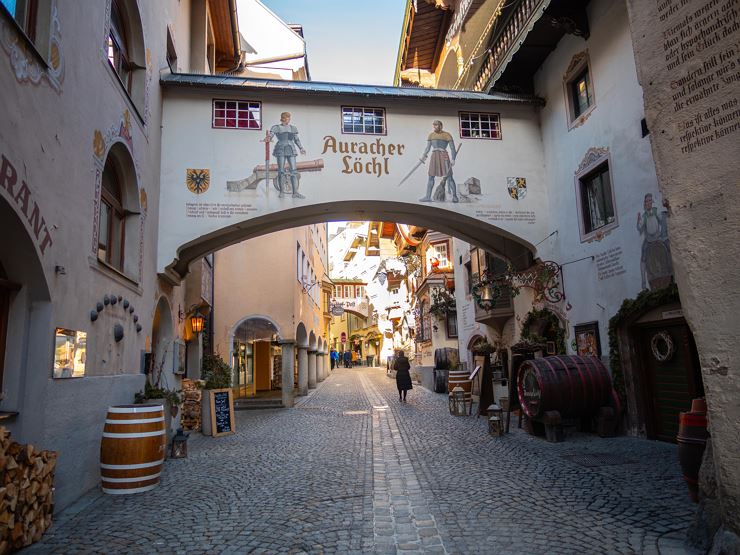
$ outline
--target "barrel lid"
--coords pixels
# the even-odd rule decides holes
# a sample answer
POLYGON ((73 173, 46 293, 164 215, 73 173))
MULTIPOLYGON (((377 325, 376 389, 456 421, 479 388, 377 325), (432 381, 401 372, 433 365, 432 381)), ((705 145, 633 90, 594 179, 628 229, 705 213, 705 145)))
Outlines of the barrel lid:
POLYGON ((162 405, 152 404, 148 404, 144 405, 124 405, 110 406, 107 412, 114 413, 146 413, 162 411, 163 407, 162 405))

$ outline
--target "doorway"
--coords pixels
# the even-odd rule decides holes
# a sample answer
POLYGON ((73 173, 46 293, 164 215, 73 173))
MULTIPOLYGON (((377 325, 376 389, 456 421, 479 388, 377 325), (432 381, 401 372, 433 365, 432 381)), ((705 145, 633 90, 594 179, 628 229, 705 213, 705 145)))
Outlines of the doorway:
POLYGON ((691 399, 704 396, 704 391, 698 355, 692 334, 684 319, 680 319, 637 326, 634 330, 634 335, 643 377, 641 381, 644 389, 646 430, 648 438, 674 442, 678 431, 679 412, 691 410, 691 399))

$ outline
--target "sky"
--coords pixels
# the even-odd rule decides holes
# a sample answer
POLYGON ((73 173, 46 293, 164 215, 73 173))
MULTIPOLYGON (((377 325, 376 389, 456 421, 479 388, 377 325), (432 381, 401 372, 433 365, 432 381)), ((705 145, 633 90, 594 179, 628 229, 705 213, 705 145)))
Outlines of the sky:
POLYGON ((311 80, 365 84, 392 85, 406 0, 261 0, 265 5, 286 23, 302 24, 307 47, 309 69, 311 80))

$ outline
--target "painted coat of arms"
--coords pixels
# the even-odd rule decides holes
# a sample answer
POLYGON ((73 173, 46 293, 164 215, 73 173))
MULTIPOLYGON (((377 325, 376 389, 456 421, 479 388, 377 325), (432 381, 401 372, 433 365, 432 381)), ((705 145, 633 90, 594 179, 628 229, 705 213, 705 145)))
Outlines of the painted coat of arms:
POLYGON ((526 196, 527 190, 526 182, 526 178, 522 177, 507 177, 507 186, 508 192, 511 197, 516 200, 521 200, 526 196))
POLYGON ((210 169, 194 169, 188 168, 186 171, 186 185, 189 191, 196 194, 201 194, 208 190, 210 183, 210 169))

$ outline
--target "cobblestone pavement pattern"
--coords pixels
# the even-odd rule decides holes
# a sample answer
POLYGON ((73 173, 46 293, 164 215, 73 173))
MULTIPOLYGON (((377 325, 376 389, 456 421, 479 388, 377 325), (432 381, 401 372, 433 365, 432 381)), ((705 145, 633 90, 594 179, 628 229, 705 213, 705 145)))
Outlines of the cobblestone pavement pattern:
POLYGON ((446 397, 415 386, 405 404, 399 404, 395 384, 381 369, 339 369, 293 409, 237 412, 237 434, 217 438, 191 437, 188 459, 167 460, 159 488, 134 496, 109 496, 93 492, 61 514, 41 542, 27 549, 26 553, 442 553, 535 554, 680 553, 680 534, 688 525, 694 511, 681 478, 674 445, 625 437, 605 439, 583 434, 569 434, 564 443, 551 444, 515 429, 502 439, 488 436, 484 418, 449 416, 446 397), (594 465, 607 453, 611 464, 594 465))

